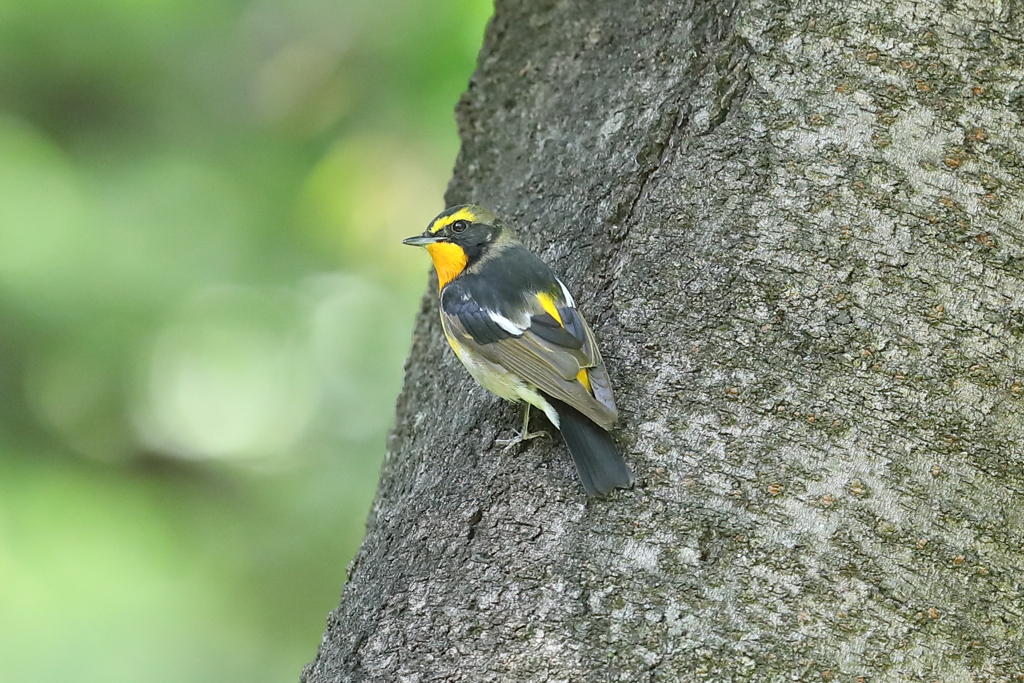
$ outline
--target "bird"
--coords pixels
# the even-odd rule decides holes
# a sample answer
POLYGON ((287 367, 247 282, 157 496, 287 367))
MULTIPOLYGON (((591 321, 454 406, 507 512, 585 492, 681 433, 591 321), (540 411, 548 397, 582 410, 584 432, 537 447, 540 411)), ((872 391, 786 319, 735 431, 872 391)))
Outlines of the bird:
POLYGON ((635 479, 609 432, 619 418, 609 376, 592 331, 580 313, 567 287, 556 277, 546 263, 521 243, 511 228, 492 211, 474 204, 451 206, 432 220, 422 234, 405 239, 403 244, 426 248, 436 269, 442 330, 454 353, 481 386, 500 397, 516 403, 525 403, 522 431, 505 443, 507 447, 545 434, 528 432, 531 405, 541 410, 561 433, 586 494, 592 497, 604 495, 617 488, 630 488, 635 479))

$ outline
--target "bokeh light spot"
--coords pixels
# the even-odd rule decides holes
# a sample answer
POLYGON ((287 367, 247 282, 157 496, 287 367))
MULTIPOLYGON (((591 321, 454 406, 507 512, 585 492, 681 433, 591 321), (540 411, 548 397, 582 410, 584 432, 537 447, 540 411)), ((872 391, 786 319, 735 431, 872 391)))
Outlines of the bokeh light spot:
POLYGON ((291 446, 302 436, 317 404, 317 388, 297 306, 288 296, 274 296, 243 288, 219 288, 201 292, 189 306, 165 325, 153 345, 148 361, 145 398, 137 422, 143 440, 157 451, 189 458, 261 459, 286 456, 291 446))

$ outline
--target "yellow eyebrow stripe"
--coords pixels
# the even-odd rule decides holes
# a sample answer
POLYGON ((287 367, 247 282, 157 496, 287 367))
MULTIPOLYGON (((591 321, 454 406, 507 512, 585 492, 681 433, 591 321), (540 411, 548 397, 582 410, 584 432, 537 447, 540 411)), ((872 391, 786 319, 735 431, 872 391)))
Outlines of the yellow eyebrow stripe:
POLYGON ((543 309, 557 321, 560 326, 564 327, 564 324, 558 311, 553 298, 550 294, 544 293, 537 293, 537 298, 543 309))
POLYGON ((465 220, 471 223, 477 221, 477 216, 466 208, 464 207, 449 216, 444 216, 439 218, 430 226, 429 231, 431 234, 436 233, 458 220, 465 220))

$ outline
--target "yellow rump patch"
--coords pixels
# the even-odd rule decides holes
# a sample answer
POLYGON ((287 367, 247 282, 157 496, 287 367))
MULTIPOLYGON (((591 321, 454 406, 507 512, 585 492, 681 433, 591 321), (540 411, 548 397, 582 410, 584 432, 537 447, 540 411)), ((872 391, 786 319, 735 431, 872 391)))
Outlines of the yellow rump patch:
POLYGON ((565 326, 558 311, 553 298, 550 294, 544 293, 538 293, 537 298, 543 309, 563 327, 565 326))
POLYGON ((590 381, 588 372, 586 368, 582 368, 577 375, 576 379, 581 382, 589 393, 593 394, 590 381))
POLYGON ((456 277, 465 269, 468 260, 465 251, 458 245, 447 242, 439 242, 426 245, 438 276, 439 289, 443 288, 446 284, 456 277))
POLYGON ((453 214, 436 219, 434 223, 430 226, 429 231, 432 234, 436 233, 451 224, 459 220, 465 220, 471 223, 476 221, 477 216, 466 208, 461 208, 453 214))

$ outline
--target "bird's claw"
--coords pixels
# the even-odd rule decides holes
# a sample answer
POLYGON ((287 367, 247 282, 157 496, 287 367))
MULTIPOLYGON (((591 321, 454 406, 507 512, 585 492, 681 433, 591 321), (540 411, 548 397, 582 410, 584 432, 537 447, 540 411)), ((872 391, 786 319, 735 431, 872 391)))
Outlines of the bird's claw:
POLYGON ((546 431, 528 432, 524 431, 522 432, 516 432, 514 437, 509 439, 496 439, 495 443, 500 446, 504 446, 503 450, 507 450, 525 441, 540 437, 546 437, 550 438, 550 434, 546 431))

